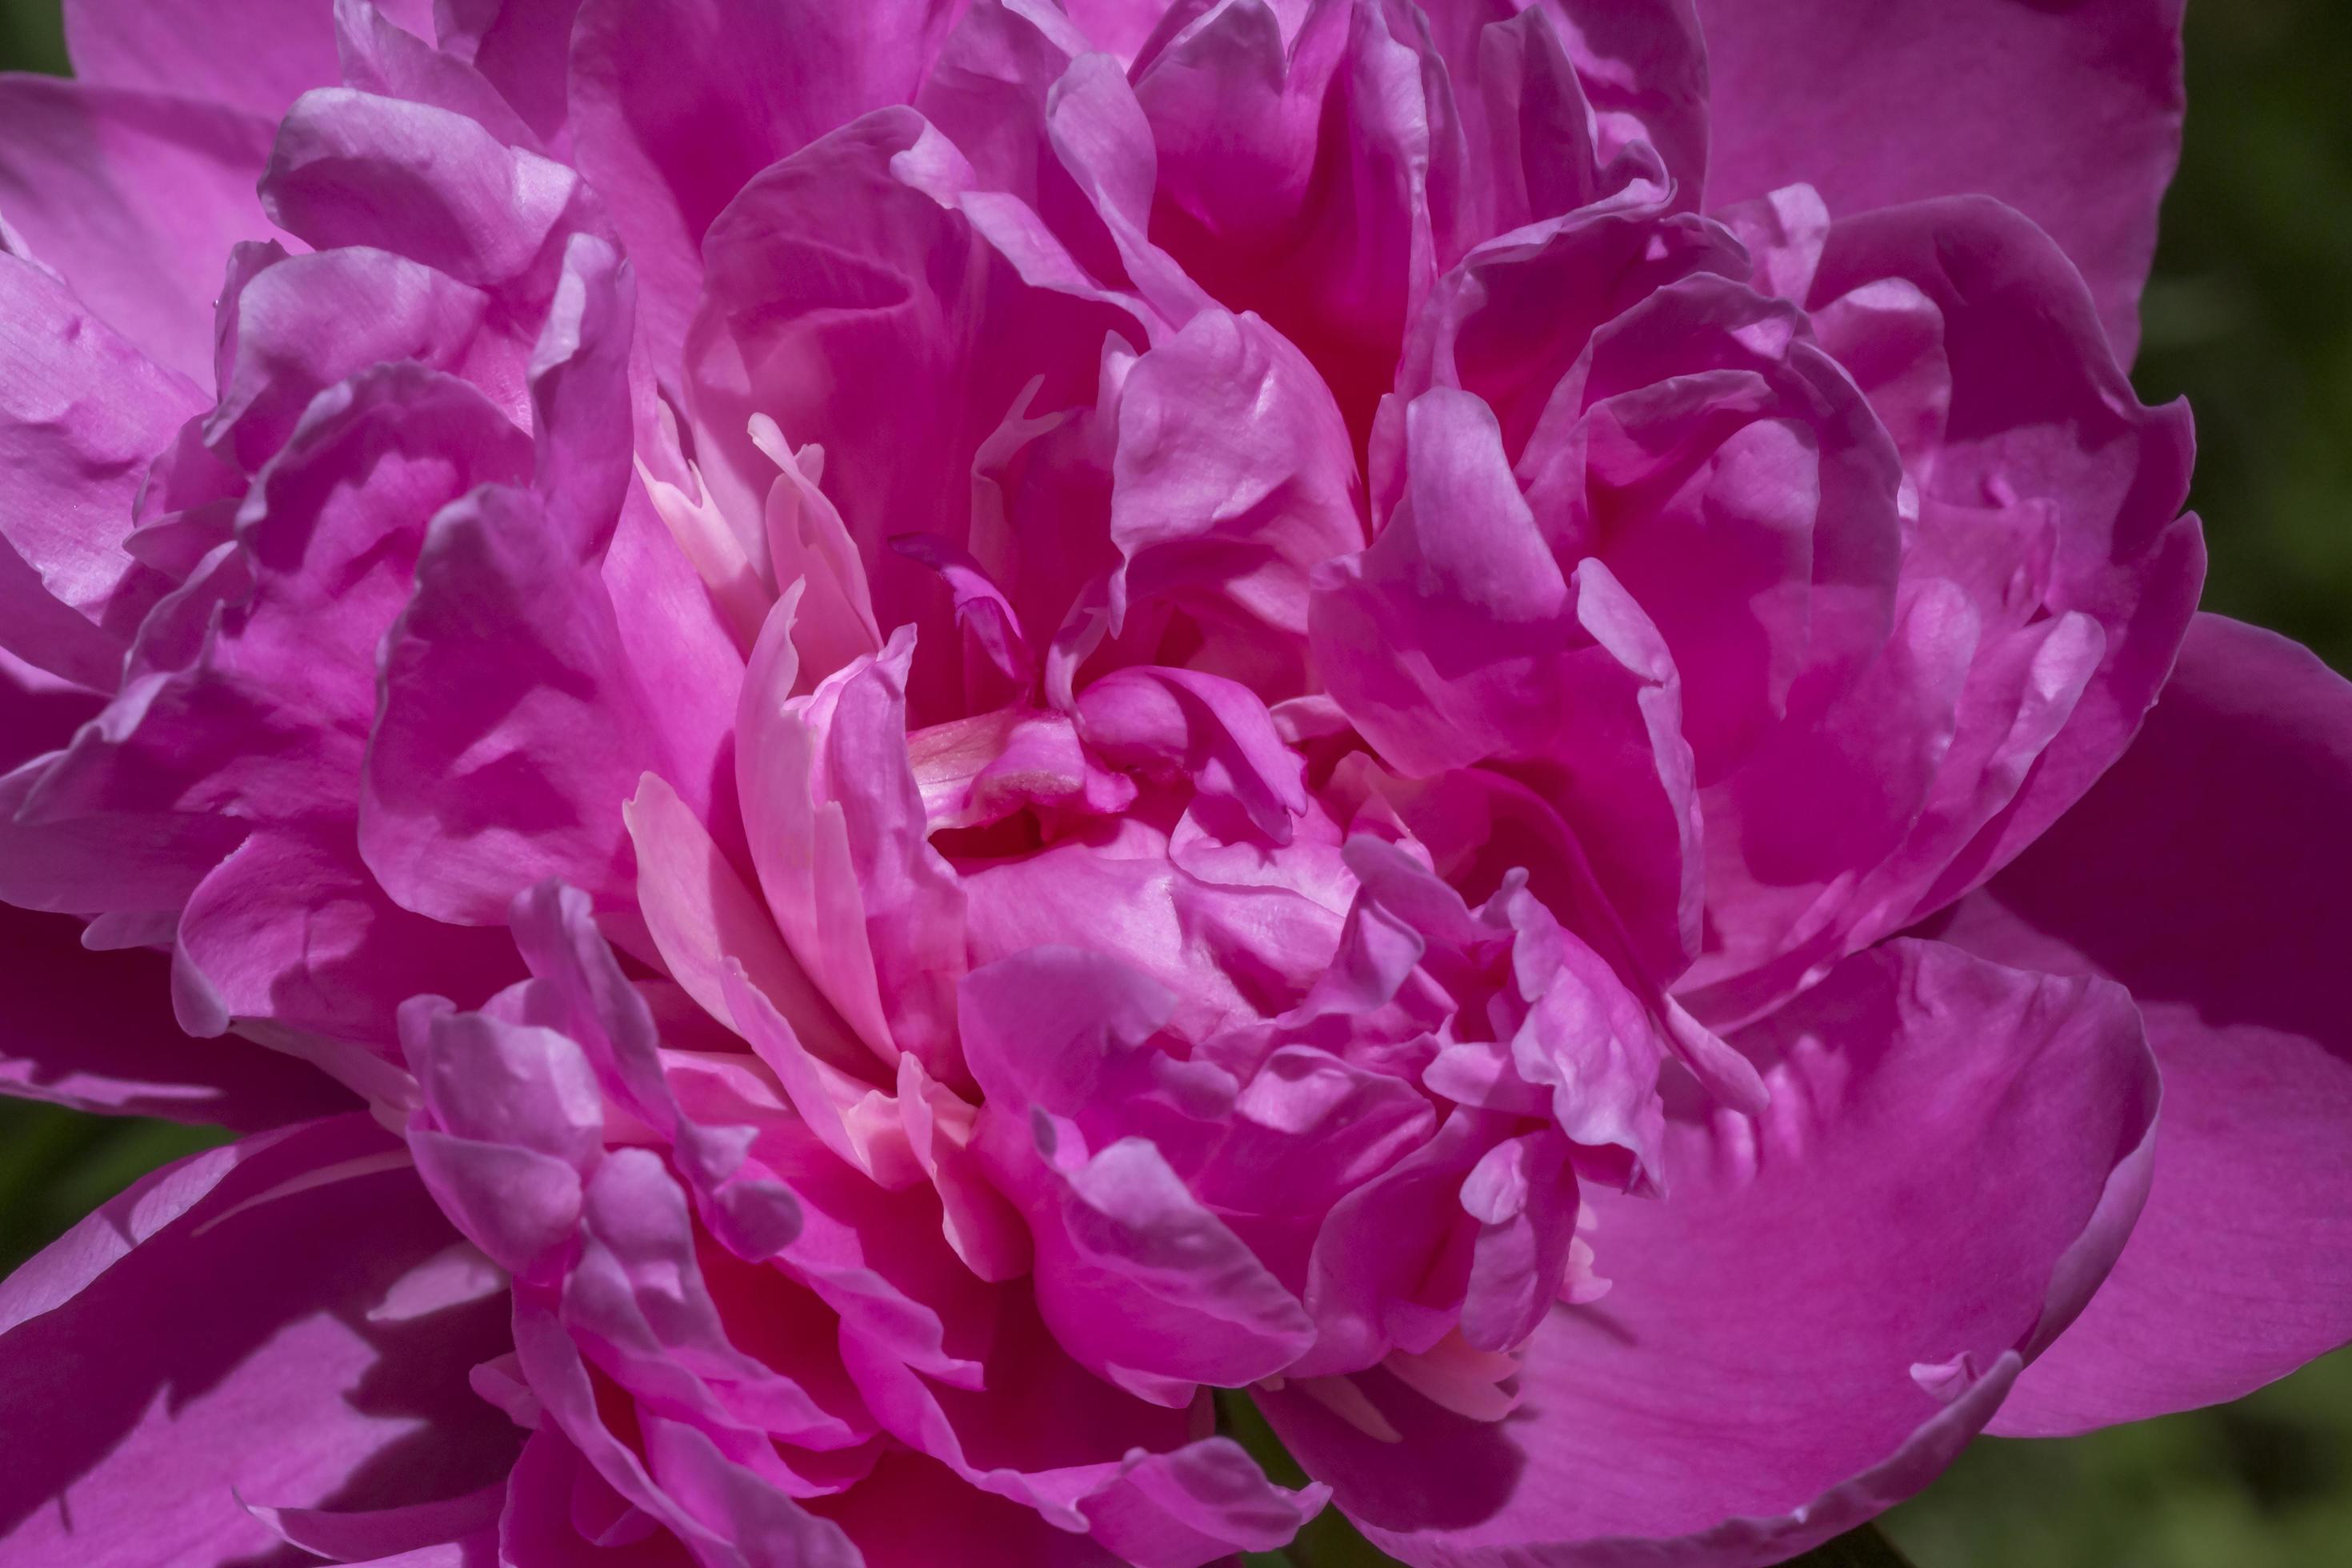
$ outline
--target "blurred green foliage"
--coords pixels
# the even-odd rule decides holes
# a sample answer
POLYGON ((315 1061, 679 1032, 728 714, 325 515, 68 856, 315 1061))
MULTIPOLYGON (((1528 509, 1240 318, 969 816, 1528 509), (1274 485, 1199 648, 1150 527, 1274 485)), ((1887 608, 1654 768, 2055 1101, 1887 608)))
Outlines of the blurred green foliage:
POLYGON ((140 1120, 99 1118, 37 1102, 0 1099, 0 1276, 151 1169, 228 1140, 226 1131, 140 1120))
POLYGON ((0 0, 0 68, 62 73, 68 69, 58 0, 0 0))
MULTIPOLYGON (((2189 130, 2145 307, 2146 343, 2134 376, 2148 402, 2189 395, 2197 414, 2200 450, 2192 503, 2204 517, 2212 560, 2207 606, 2284 631, 2352 672, 2352 7, 2326 0, 2200 0, 2189 12, 2189 130)), ((2352 1562, 2352 1352, 2342 1352, 2232 1405, 2057 1442, 1979 1441, 1927 1494, 1887 1517, 1885 1531, 1920 1568, 2312 1568, 2352 1562)), ((220 1133, 156 1122, 110 1121, 25 1102, 0 1100, 0 1271, 4 1271, 150 1168, 221 1141, 220 1133)), ((0 68, 62 71, 65 62, 55 0, 0 0, 0 68)), ((1381 1560, 1330 1514, 1292 1552, 1309 1568, 1347 1568, 1381 1560)), ((1228 1415, 1239 1434, 1264 1447, 1271 1438, 1244 1405, 1228 1415)))
POLYGON ((2192 0, 2188 12, 2189 124, 2180 171, 2165 205, 2158 261, 2144 305, 2145 343, 2134 377, 2147 402, 2187 395, 2195 411, 2200 447, 2191 503, 2203 517, 2210 558, 2206 606, 2278 629, 2308 644, 2340 671, 2352 672, 2352 6, 2327 0, 2192 0))

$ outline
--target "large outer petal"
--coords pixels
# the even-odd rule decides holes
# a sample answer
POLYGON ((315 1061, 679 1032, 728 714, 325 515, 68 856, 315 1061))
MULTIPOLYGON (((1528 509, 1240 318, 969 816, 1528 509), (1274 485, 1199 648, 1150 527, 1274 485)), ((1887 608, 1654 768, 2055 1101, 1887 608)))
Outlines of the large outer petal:
POLYGON ((105 1206, 0 1286, 0 1561, 73 1562, 100 1568, 222 1561, 268 1552, 278 1541, 243 1504, 368 1509, 459 1497, 502 1475, 516 1443, 510 1424, 467 1388, 467 1369, 504 1348, 502 1300, 493 1296, 417 1315, 393 1294, 396 1283, 457 1241, 408 1171, 332 1174, 346 1161, 381 1161, 397 1143, 356 1112, 254 1138, 167 1167, 105 1206))
POLYGON ((1931 196, 1988 193, 2022 210, 2055 236, 2090 281, 2116 357, 2128 363, 2138 339, 2137 300, 2154 250, 2158 205, 2178 159, 2183 108, 2179 30, 2183 0, 1699 0, 1712 86, 1712 133, 1706 205, 1717 209, 1801 180, 1816 186, 1839 216, 1931 196))
POLYGON ((2006 971, 1936 943, 1898 943, 1853 959, 1743 1043, 1771 1058, 1772 1106, 1759 1124, 1727 1112, 1669 1131, 1666 1201, 1599 1200, 1598 1267, 1615 1287, 1598 1307, 1555 1310, 1527 1352, 1520 1411, 1496 1426, 1454 1417, 1385 1379, 1363 1383, 1404 1441, 1381 1445, 1295 1394, 1263 1401, 1286 1441, 1378 1543, 1421 1568, 1586 1568, 1687 1563, 1728 1568, 1779 1563, 1922 1487, 1984 1423, 2027 1360, 2072 1318, 2117 1253, 2146 1189, 2158 1086, 2129 997, 2115 985, 2006 971))
MULTIPOLYGON (((58 270, 93 310, 163 363, 206 385, 211 380, 214 300, 219 294, 227 251, 237 241, 274 237, 254 190, 269 149, 269 125, 252 114, 154 94, 38 78, 0 78, 0 208, 36 259, 58 270)), ((202 16, 194 7, 146 7, 149 26, 165 17, 202 16)))
MULTIPOLYGON (((340 81, 331 0, 209 0, 204 5, 154 5, 152 0, 64 0, 67 46, 79 79, 223 103, 273 119, 305 89, 340 81)), ((389 19, 420 37, 433 37, 433 0, 374 0, 389 19)))
POLYGON ((167 960, 142 951, 88 951, 68 918, 0 906, 0 950, 7 952, 12 978, 0 991, 0 1093, 101 1111, 258 1130, 350 1107, 351 1096, 304 1063, 239 1038, 194 1039, 184 1035, 172 1016, 167 960))
POLYGON ((2114 1275, 2075 1327, 2021 1381, 1998 1427, 2019 1435, 2070 1432, 2234 1398, 2352 1339, 2352 1027, 2343 1010, 2342 978, 2352 939, 2343 874, 2352 859, 2352 687, 2284 638, 2211 616, 2195 621, 2175 677, 2130 752, 2029 852, 1952 913, 1943 937, 2008 963, 2120 979, 2137 999, 2164 1073, 2168 1113, 2147 1209, 2114 1275))

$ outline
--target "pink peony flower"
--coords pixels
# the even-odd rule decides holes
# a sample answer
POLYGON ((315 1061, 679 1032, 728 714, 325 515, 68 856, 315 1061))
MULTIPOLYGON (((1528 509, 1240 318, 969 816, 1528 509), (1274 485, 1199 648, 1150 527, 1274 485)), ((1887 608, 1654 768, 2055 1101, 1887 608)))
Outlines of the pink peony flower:
POLYGON ((1916 1490, 1977 1432, 2063 1433, 2232 1397, 2352 1337, 2352 1041, 2333 1005, 2352 790, 2352 689, 2279 638, 2194 612, 2202 573, 2186 409, 2141 407, 2122 372, 2179 126, 2177 5, 1516 0, 440 0, 68 1, 79 82, 0 82, 0 887, 12 948, 0 1088, 89 1108, 229 1123, 250 1136, 149 1177, 0 1286, 0 1562, 120 1565, 257 1561, 280 1547, 385 1567, 1198 1565, 1281 1547, 1328 1499, 1397 1559, 1427 1568, 1780 1562, 1916 1490), (1218 1425, 1216 1397, 1253 1401, 1312 1479, 1279 1486, 1218 1425))

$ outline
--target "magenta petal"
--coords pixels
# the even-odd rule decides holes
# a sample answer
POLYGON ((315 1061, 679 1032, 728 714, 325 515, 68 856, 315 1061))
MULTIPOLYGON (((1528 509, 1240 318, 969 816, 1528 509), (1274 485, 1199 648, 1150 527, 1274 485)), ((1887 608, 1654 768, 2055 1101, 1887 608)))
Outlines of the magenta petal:
POLYGON ((555 142, 565 130, 570 47, 573 26, 583 0, 437 0, 433 19, 440 50, 465 59, 499 90, 514 110, 541 137, 555 142))
POLYGON ((430 106, 333 87, 305 95, 279 126, 261 185, 262 201, 274 220, 314 247, 370 246, 394 251, 476 287, 506 284, 521 276, 555 239, 580 195, 580 176, 566 166, 506 146, 467 116, 430 106))
POLYGON ((6 1431, 41 1436, 12 1446, 0 1489, 0 1556, 129 1567, 163 1561, 217 1561, 269 1551, 278 1539, 245 1505, 366 1511, 459 1498, 502 1476, 517 1445, 511 1423, 469 1391, 467 1370, 506 1345, 502 1296, 396 1322, 371 1315, 403 1277, 456 1239, 411 1173, 383 1164, 398 1144, 362 1115, 304 1124, 193 1157, 133 1186, 0 1286, 0 1408, 6 1431))
POLYGON ((647 338, 673 363, 702 285, 701 240, 715 217, 758 171, 869 110, 910 100, 957 7, 932 0, 881 0, 848 10, 823 0, 590 0, 579 9, 572 55, 572 135, 582 166, 606 198, 646 280, 647 338))
POLYGON ((841 1025, 812 978, 778 936, 757 896, 730 864, 692 812, 661 779, 648 774, 624 811, 639 862, 639 903, 659 954, 676 981, 713 1017, 730 1025, 756 1045, 762 1037, 755 1019, 740 1017, 728 996, 730 973, 755 994, 788 1012, 806 1041, 838 1067, 856 1062, 866 1055, 863 1045, 841 1025))
MULTIPOLYGON (((1993 817, 1983 824, 1916 907, 1923 913, 1977 883, 2032 839, 2117 757, 2169 671, 2204 575, 2204 552, 2196 515, 2182 513, 2194 452, 2193 423, 2184 400, 2153 408, 2140 405, 2117 361, 2105 351, 2081 278, 2047 236, 1998 203, 1975 198, 1922 203, 1833 226, 1813 290, 1818 300, 1886 277, 1908 280, 1941 311, 1951 389, 1940 445, 1921 484, 1924 503, 1962 509, 2047 506, 2056 517, 2044 600, 2050 611, 2086 614, 2105 630, 2103 656, 2066 720, 1993 817)), ((1938 569, 1965 583, 1969 551, 1985 547, 1961 531, 1938 569)), ((1965 511, 1948 527, 1963 531, 1975 521, 1965 511)))
POLYGON ((535 132, 489 79, 461 56, 433 46, 431 27, 421 35, 403 27, 373 0, 334 0, 335 32, 342 85, 381 96, 397 98, 454 110, 477 121, 508 145, 543 151, 535 132))
POLYGON ((2058 973, 2109 975, 2132 987, 2165 1077, 2166 1118, 2148 1205, 2116 1271, 2074 1327, 2023 1376, 1996 1426, 2020 1435, 2065 1433, 2234 1398, 2352 1339, 2352 1207, 2346 1200, 2344 1152, 2352 1137, 2352 1038, 2337 1000, 2347 928, 2340 879, 2352 809, 2352 689, 2303 650, 2272 634, 2212 616, 2197 616, 2172 680, 2126 757, 2027 854, 1955 910, 1940 935, 2000 961, 2058 973))
POLYGON ((194 1034, 218 1035, 238 1018, 268 1019, 336 1038, 389 1046, 393 1011, 409 996, 433 986, 475 1003, 515 974, 510 950, 491 932, 464 930, 425 919, 391 902, 346 843, 302 832, 265 832, 248 838, 203 879, 181 914, 173 980, 173 1001, 182 1026, 194 1034))
POLYGON ((515 894, 551 876, 584 888, 607 910, 634 903, 634 864, 619 808, 646 770, 688 778, 664 742, 661 695, 645 689, 621 647, 613 603, 595 564, 572 556, 535 495, 487 486, 436 516, 417 561, 417 593, 388 635, 383 656, 383 710, 370 748, 361 826, 362 850, 387 890, 406 906, 442 920, 500 924, 515 894))
MULTIPOLYGON (((303 90, 340 81, 332 8, 320 0, 227 0, 205 9, 159 8, 140 0, 65 0, 66 37, 76 76, 83 79, 223 102, 254 114, 275 118, 303 90)), ((431 6, 425 0, 398 0, 383 7, 404 26, 430 28, 431 6)))
POLYGON ((380 1510, 299 1509, 255 1504, 252 1510, 289 1542, 333 1561, 377 1564, 425 1559, 415 1567, 424 1568, 438 1552, 448 1568, 467 1568, 465 1542, 482 1537, 498 1521, 508 1489, 503 1480, 454 1498, 380 1510))
POLYGON ((885 1454, 873 1474, 846 1494, 817 1502, 816 1510, 841 1523, 856 1542, 868 1568, 934 1568, 950 1562, 961 1568, 1115 1568, 1117 1561, 1091 1539, 1049 1524, 1034 1510, 971 1485, 940 1464, 907 1448, 885 1454))
MULTIPOLYGON (((1034 647, 1058 626, 1077 584, 1116 563, 1097 521, 1099 481, 1074 413, 1095 408, 1103 387, 1107 340, 1141 343, 1139 312, 1091 283, 1010 197, 972 190, 978 179, 957 148, 911 110, 887 110, 854 121, 757 175, 709 227, 708 284, 685 353, 686 387, 703 477, 729 515, 756 518, 777 479, 775 447, 747 433, 762 415, 792 450, 823 447, 824 492, 870 578, 870 616, 881 629, 914 624, 925 656, 911 671, 910 699, 919 724, 963 711, 953 598, 931 570, 885 547, 897 534, 927 532, 965 549, 1010 592, 1034 647), (996 470, 1025 453, 1031 485, 1067 500, 1035 516, 1005 517, 996 470), (1055 484, 1038 479, 1047 446, 1069 475, 1055 484)), ((812 586, 814 610, 835 598, 830 563, 812 586)))
POLYGON ((1820 0, 1761 5, 1733 0, 1701 0, 1714 123, 1706 190, 1710 208, 1749 199, 1797 180, 1813 184, 1837 216, 1935 196, 1985 193, 2017 207, 2052 232, 2090 281, 2116 356, 2128 364, 2137 340, 2137 298, 2153 254, 2158 201, 2177 163, 2182 114, 2179 0, 2105 0, 2059 6, 1988 0, 1820 0))
POLYGON ((1302 354, 1257 318, 1204 310, 1180 333, 1139 359, 1121 390, 1109 531, 1123 558, 1110 586, 1115 620, 1134 605, 1162 597, 1199 617, 1220 644, 1227 671, 1251 678, 1265 695, 1294 679, 1305 654, 1309 574, 1321 563, 1362 548, 1358 480, 1346 426, 1328 392, 1302 354))
POLYGON ((1669 1201, 1596 1198, 1598 1268, 1615 1287, 1597 1307, 1554 1310, 1526 1351, 1517 1414, 1497 1426, 1469 1422, 1380 1378, 1363 1386, 1402 1442, 1380 1444, 1298 1394, 1261 1398, 1286 1441, 1379 1544, 1419 1568, 1499 1568, 1509 1563, 1699 1564, 1777 1562, 1849 1527, 1924 1485, 1990 1415, 2020 1368, 2075 1314, 2123 1244, 2147 1183, 2158 1085, 2128 996, 2112 984, 2020 974, 1933 943, 1899 943, 1849 962, 1743 1043, 1770 1061, 1771 1106, 1759 1122, 1727 1114, 1669 1130, 1669 1201), (1948 1372, 1935 1395, 1918 1380, 1932 1368, 1948 1372))
POLYGON ((415 360, 436 369, 457 372, 484 320, 489 302, 482 293, 415 261, 371 248, 354 247, 279 258, 249 278, 224 311, 219 401, 202 426, 206 445, 253 473, 286 444, 312 398, 324 389, 382 361, 415 360))
POLYGON ((0 907, 0 947, 11 953, 16 977, 0 994, 0 1092, 99 1111, 261 1130, 347 1109, 353 1101, 330 1079, 295 1058, 234 1037, 200 1041, 183 1035, 169 1005, 168 961, 141 951, 90 952, 78 940, 74 922, 63 917, 0 907))
POLYGON ((233 244, 274 235, 254 191, 270 146, 268 121, 214 104, 185 101, 180 83, 156 83, 157 94, 14 75, 0 84, 0 205, 37 260, 58 271, 92 310, 163 363, 205 384, 212 361, 213 301, 221 291, 224 260, 233 244))
POLYGON ((1406 476, 1401 501, 1370 548, 1318 574, 1310 629, 1318 664, 1347 717, 1399 772, 1421 779, 1484 763, 1528 782, 1550 799, 1576 834, 1654 977, 1678 974, 1699 940, 1699 832, 1691 748, 1680 727, 1681 684, 1675 662, 1653 622, 1597 558, 1565 570, 1542 533, 1507 465, 1496 413, 1474 395, 1443 386, 1420 395, 1404 413, 1406 476))
POLYGON ((26 260, 0 255, 0 644, 51 673, 101 692, 116 689, 131 637, 163 582, 122 553, 149 460, 171 444, 176 427, 202 406, 196 390, 99 321, 68 287, 26 260))

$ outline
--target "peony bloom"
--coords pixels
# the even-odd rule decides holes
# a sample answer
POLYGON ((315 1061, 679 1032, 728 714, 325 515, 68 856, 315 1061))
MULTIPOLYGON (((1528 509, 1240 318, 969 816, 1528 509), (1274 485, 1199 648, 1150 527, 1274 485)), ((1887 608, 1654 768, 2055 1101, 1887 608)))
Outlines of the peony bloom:
POLYGON ((2352 805, 2352 690, 2291 644, 2194 611, 2203 573, 2186 410, 2141 406, 2123 374, 2179 117, 2176 4, 1669 0, 68 0, 78 82, 0 81, 0 895, 12 906, 0 1087, 81 1107, 229 1123, 250 1135, 149 1177, 0 1287, 0 1563, 134 1566, 315 1558, 414 1568, 1197 1567, 1283 1546, 1327 1502, 1419 1568, 1778 1563, 1916 1491, 1976 1433, 2059 1434, 2232 1397, 2352 1338, 2352 1038, 2335 1003, 2352 805), (1279 1486, 1218 1426, 1249 1400, 1312 1479, 1279 1486))

